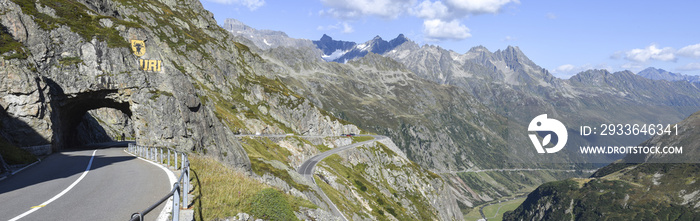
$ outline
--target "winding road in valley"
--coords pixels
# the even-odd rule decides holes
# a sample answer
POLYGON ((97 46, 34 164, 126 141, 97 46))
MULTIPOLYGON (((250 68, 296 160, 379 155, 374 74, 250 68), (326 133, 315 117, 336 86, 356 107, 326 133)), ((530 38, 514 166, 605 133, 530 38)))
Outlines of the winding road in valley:
MULTIPOLYGON (((328 156, 350 149, 364 145, 373 143, 379 140, 386 139, 389 137, 378 135, 355 135, 358 137, 371 137, 374 139, 355 143, 348 145, 337 147, 311 157, 299 166, 298 172, 307 179, 316 184, 313 188, 316 192, 320 194, 323 199, 330 208, 332 213, 346 221, 348 220, 328 196, 323 191, 318 185, 314 179, 314 169, 316 168, 316 164, 328 156)), ((238 137, 276 137, 283 138, 289 136, 296 136, 290 134, 270 135, 262 134, 260 135, 235 135, 238 137)), ((310 135, 308 136, 297 136, 304 138, 316 138, 337 137, 335 136, 324 136, 310 135)))
MULTIPOLYGON (((357 137, 372 137, 373 139, 334 148, 311 157, 301 164, 297 171, 304 177, 316 184, 314 177, 313 177, 316 165, 325 158, 331 155, 350 149, 375 142, 376 141, 384 139, 388 139, 388 137, 380 135, 354 135, 357 137)), ((346 221, 348 220, 332 201, 327 196, 317 184, 313 188, 323 199, 330 208, 332 213, 346 221)), ((254 135, 246 134, 244 135, 234 135, 237 137, 257 137, 280 138, 284 138, 288 136, 295 136, 303 138, 315 138, 338 137, 336 136, 308 135, 299 136, 290 134, 266 134, 254 135)))
MULTIPOLYGON (((39 163, 22 171, 0 182, 0 220, 126 220, 130 218, 131 214, 142 210, 158 200, 170 191, 169 179, 165 172, 160 168, 150 163, 132 156, 124 151, 125 143, 113 143, 109 145, 103 145, 95 149, 67 150, 52 154, 39 163)), ((160 206, 146 216, 146 220, 155 220, 164 205, 160 206)))
MULTIPOLYGON (((297 171, 304 177, 316 184, 315 179, 313 177, 316 165, 325 158, 331 155, 350 149, 375 142, 376 141, 384 139, 388 139, 388 137, 380 135, 354 135, 357 137, 364 137, 369 136, 373 138, 373 139, 334 148, 311 157, 301 164, 297 171)), ((330 208, 332 213, 346 221, 349 220, 344 215, 337 207, 327 196, 319 186, 315 185, 313 188, 323 199, 330 208)), ((296 136, 291 134, 274 135, 274 134, 263 134, 259 135, 236 135, 236 137, 259 137, 282 138, 289 136, 296 136)), ((305 135, 307 136, 297 136, 303 138, 315 138, 338 137, 336 136, 305 135)))
MULTIPOLYGON (((315 184, 314 174, 315 166, 321 161, 325 158, 329 156, 340 152, 367 144, 370 144, 376 141, 387 138, 386 136, 376 135, 356 135, 359 136, 370 136, 374 138, 370 140, 351 144, 349 145, 337 147, 314 156, 302 163, 298 170, 301 175, 310 180, 315 184)), ((323 199, 329 206, 334 214, 340 217, 344 220, 348 220, 331 200, 327 196, 320 188, 317 184, 315 188, 320 195, 323 199)))

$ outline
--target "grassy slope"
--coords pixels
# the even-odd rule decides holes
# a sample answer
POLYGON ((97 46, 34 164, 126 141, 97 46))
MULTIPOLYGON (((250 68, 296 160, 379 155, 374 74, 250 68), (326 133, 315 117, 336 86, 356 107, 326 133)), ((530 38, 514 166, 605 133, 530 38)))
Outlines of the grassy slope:
POLYGON ((533 212, 547 204, 555 205, 540 212, 544 214, 544 219, 567 219, 571 218, 585 220, 595 219, 612 220, 644 220, 648 219, 669 220, 684 220, 690 217, 700 217, 700 212, 685 203, 681 196, 700 190, 700 183, 696 174, 700 174, 700 164, 651 164, 647 163, 623 169, 600 178, 586 179, 572 179, 544 184, 529 195, 526 201, 511 214, 506 214, 507 220, 516 220, 533 216, 533 212))
MULTIPOLYGON (((213 220, 219 218, 234 217, 237 213, 242 212, 250 213, 259 206, 254 206, 253 201, 256 195, 271 187, 249 177, 243 173, 227 167, 223 165, 219 162, 211 158, 194 155, 190 155, 191 166, 192 168, 195 198, 194 204, 195 212, 195 218, 198 220, 213 220)), ((280 204, 289 204, 293 211, 299 210, 300 207, 311 208, 317 207, 308 201, 300 198, 284 194, 285 202, 276 202, 280 204)), ((272 207, 276 205, 265 205, 272 207)))
POLYGON ((524 198, 520 198, 515 200, 494 204, 484 207, 483 211, 485 216, 490 220, 501 220, 503 219, 503 215, 505 212, 514 210, 525 200, 524 198))
MULTIPOLYGON (((328 196, 338 207, 345 214, 356 214, 361 217, 382 220, 390 219, 389 215, 400 220, 430 220, 436 217, 437 213, 427 201, 416 192, 404 192, 393 189, 386 181, 377 183, 368 181, 366 178, 368 175, 365 169, 367 165, 363 163, 359 163, 353 166, 349 167, 340 162, 347 161, 337 155, 331 155, 322 161, 319 165, 332 173, 338 178, 335 182, 354 190, 354 193, 342 193, 338 190, 333 188, 317 177, 316 182, 328 196), (406 208, 399 199, 407 199, 414 207, 418 211, 415 215, 406 208), (367 201, 361 203, 352 195, 356 195, 367 201), (391 195, 387 195, 382 190, 387 190, 391 195)), ((437 179, 439 176, 421 168, 416 164, 410 161, 410 164, 404 165, 400 168, 393 164, 383 165, 387 170, 402 171, 409 173, 417 173, 422 177, 428 179, 437 179)), ((386 154, 389 156, 396 154, 382 144, 377 144, 368 148, 363 147, 359 148, 364 151, 370 151, 375 154, 386 154)))

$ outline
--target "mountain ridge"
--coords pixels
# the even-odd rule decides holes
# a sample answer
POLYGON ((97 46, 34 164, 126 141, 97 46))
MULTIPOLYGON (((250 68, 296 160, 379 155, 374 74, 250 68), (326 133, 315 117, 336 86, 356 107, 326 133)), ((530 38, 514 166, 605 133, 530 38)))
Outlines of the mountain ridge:
POLYGON ((637 73, 639 75, 649 79, 656 80, 679 81, 686 81, 694 83, 700 82, 700 76, 691 75, 687 75, 676 73, 669 72, 665 70, 651 67, 649 67, 637 73))

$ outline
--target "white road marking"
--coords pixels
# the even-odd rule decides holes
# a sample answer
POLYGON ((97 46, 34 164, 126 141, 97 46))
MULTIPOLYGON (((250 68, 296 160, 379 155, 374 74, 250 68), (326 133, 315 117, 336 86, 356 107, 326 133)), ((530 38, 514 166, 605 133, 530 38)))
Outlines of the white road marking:
MULTIPOLYGON (((169 183, 168 190, 172 190, 173 185, 177 182, 177 179, 174 173, 162 165, 151 161, 141 157, 139 157, 127 151, 127 149, 124 149, 124 152, 147 162, 157 166, 167 173, 167 177, 168 175, 169 183)), ((168 219, 168 215, 172 210, 172 205, 173 197, 170 197, 165 203, 165 205, 161 211, 157 219, 159 221, 164 221, 168 219)))
POLYGON ((9 220, 11 221, 15 221, 20 219, 44 207, 59 198, 65 194, 78 184, 87 174, 90 170, 94 157, 95 154, 97 150, 93 151, 92 155, 86 169, 79 178, 75 181, 69 186, 61 192, 50 199, 44 202, 37 206, 32 207, 32 209, 26 212, 11 219, 9 220))

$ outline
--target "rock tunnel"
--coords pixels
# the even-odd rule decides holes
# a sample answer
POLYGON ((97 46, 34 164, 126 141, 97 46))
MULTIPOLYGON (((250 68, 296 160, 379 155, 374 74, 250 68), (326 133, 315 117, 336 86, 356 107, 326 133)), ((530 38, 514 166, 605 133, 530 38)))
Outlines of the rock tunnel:
MULTIPOLYGON (((100 119, 95 119, 88 111, 107 108, 116 110, 126 116, 126 120, 130 121, 132 114, 127 98, 120 94, 118 90, 99 90, 67 95, 60 94, 52 97, 52 108, 55 114, 52 116, 54 135, 53 150, 57 150, 79 148, 91 143, 102 142, 116 140, 122 136, 108 135, 103 126, 105 123, 100 119)), ((133 134, 127 134, 126 137, 133 137, 133 134)))

